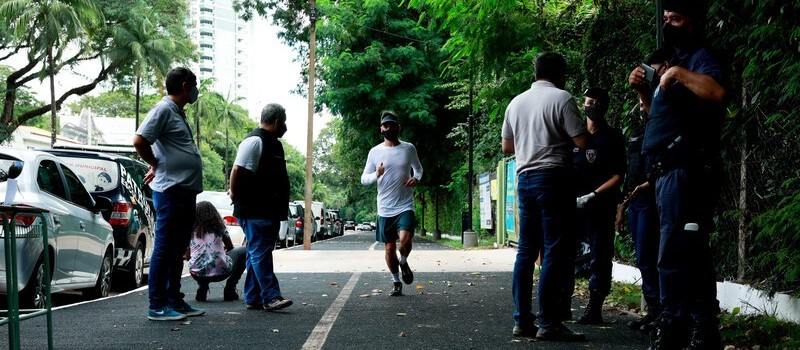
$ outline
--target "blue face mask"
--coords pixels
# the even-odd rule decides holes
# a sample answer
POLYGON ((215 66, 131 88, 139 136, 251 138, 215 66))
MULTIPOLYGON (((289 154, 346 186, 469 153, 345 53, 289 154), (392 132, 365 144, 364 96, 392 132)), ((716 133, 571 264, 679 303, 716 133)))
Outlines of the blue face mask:
POLYGON ((189 92, 189 99, 190 97, 189 103, 193 103, 196 102, 199 96, 199 91, 197 87, 195 85, 189 92))

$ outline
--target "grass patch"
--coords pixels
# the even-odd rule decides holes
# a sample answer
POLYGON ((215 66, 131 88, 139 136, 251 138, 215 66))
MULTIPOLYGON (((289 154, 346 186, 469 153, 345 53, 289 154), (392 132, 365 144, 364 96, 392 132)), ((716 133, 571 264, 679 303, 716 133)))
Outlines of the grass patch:
MULTIPOLYGON (((634 312, 640 312, 641 298, 641 287, 633 284, 618 282, 612 282, 611 291, 607 297, 604 304, 607 307, 612 307, 634 312)), ((576 296, 588 299, 590 294, 588 284, 588 279, 584 278, 577 278, 575 282, 575 296, 576 296)))
MULTIPOLYGON (((481 249, 494 248, 494 244, 496 241, 495 236, 487 234, 478 233, 478 246, 475 248, 467 248, 470 249, 481 249)), ((456 239, 450 239, 443 237, 439 241, 434 241, 432 237, 432 233, 428 232, 427 236, 422 238, 448 246, 457 249, 464 249, 464 248, 461 242, 460 237, 456 239)))

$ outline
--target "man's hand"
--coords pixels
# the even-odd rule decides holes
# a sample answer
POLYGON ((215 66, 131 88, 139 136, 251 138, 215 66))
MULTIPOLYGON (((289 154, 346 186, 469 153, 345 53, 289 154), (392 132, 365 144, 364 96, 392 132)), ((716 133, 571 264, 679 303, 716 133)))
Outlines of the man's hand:
POLYGON ((624 217, 625 205, 623 204, 619 204, 621 205, 618 205, 616 214, 615 225, 616 230, 620 235, 624 237, 626 235, 626 231, 624 229, 624 217))
POLYGON ((381 162, 377 169, 377 177, 381 177, 384 173, 385 170, 382 162, 381 162))
POLYGON ((666 91, 670 87, 675 85, 680 82, 679 77, 685 70, 684 68, 678 66, 674 66, 669 68, 661 77, 660 83, 659 83, 662 91, 666 91))
POLYGON ((635 198, 643 192, 650 188, 650 182, 645 182, 635 187, 634 190, 629 193, 625 198, 622 204, 623 206, 626 205, 631 200, 635 198))
POLYGON ((645 72, 643 68, 638 66, 633 69, 629 76, 629 80, 628 81, 630 85, 638 90, 643 91, 647 89, 647 82, 645 78, 645 72))
POLYGON ((413 187, 417 186, 419 182, 415 177, 412 177, 410 178, 403 184, 407 187, 413 187))
POLYGON ((578 197, 577 198, 576 203, 576 207, 579 208, 584 208, 588 202, 596 196, 596 192, 591 192, 591 193, 578 197))
POLYGON ((155 173, 155 167, 151 166, 149 166, 148 170, 143 179, 143 185, 148 185, 154 179, 155 173))

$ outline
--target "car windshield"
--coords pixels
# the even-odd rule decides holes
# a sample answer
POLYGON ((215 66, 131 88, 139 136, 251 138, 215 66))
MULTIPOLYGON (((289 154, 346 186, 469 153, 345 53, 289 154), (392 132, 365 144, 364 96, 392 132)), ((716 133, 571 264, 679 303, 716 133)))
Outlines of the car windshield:
POLYGON ((203 192, 197 195, 197 202, 206 201, 210 202, 215 208, 220 209, 232 210, 232 206, 230 197, 226 193, 220 192, 203 192))
POLYGON ((66 157, 62 156, 62 158, 67 165, 77 176, 90 193, 97 193, 109 191, 118 187, 119 177, 119 171, 118 164, 113 161, 101 159, 66 157))

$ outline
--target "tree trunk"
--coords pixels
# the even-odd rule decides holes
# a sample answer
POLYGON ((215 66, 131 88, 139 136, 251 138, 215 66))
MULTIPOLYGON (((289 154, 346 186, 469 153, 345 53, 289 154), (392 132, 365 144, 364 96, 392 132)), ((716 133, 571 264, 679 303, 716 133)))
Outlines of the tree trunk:
POLYGON ((439 232, 440 231, 439 226, 439 207, 438 192, 438 188, 434 190, 435 196, 435 227, 437 232, 439 232))
MULTIPOLYGON (((744 280, 746 274, 747 260, 748 217, 749 216, 748 207, 748 187, 747 160, 749 140, 751 134, 749 131, 751 123, 746 117, 744 123, 742 130, 742 142, 740 152, 740 172, 738 210, 739 210, 738 227, 737 258, 738 256, 737 277, 739 281, 744 280)), ((743 113, 747 113, 748 97, 746 82, 742 88, 742 109, 743 113)))
POLYGON ((199 104, 201 104, 196 101, 194 105, 195 107, 195 124, 196 140, 198 151, 201 151, 201 138, 200 123, 199 118, 200 120, 199 104))
POLYGON ((136 81, 136 86, 135 107, 135 129, 138 130, 140 119, 140 82, 140 78, 139 74, 137 74, 136 81))
POLYGON ((225 182, 224 188, 226 192, 228 190, 229 178, 229 162, 228 164, 229 158, 229 132, 227 126, 225 129, 226 144, 225 147, 225 182))
POLYGON ((47 56, 49 69, 50 89, 51 95, 51 148, 53 147, 56 141, 56 137, 58 130, 57 118, 56 113, 55 93, 54 82, 54 61, 52 53, 52 47, 48 47, 48 52, 47 56))

